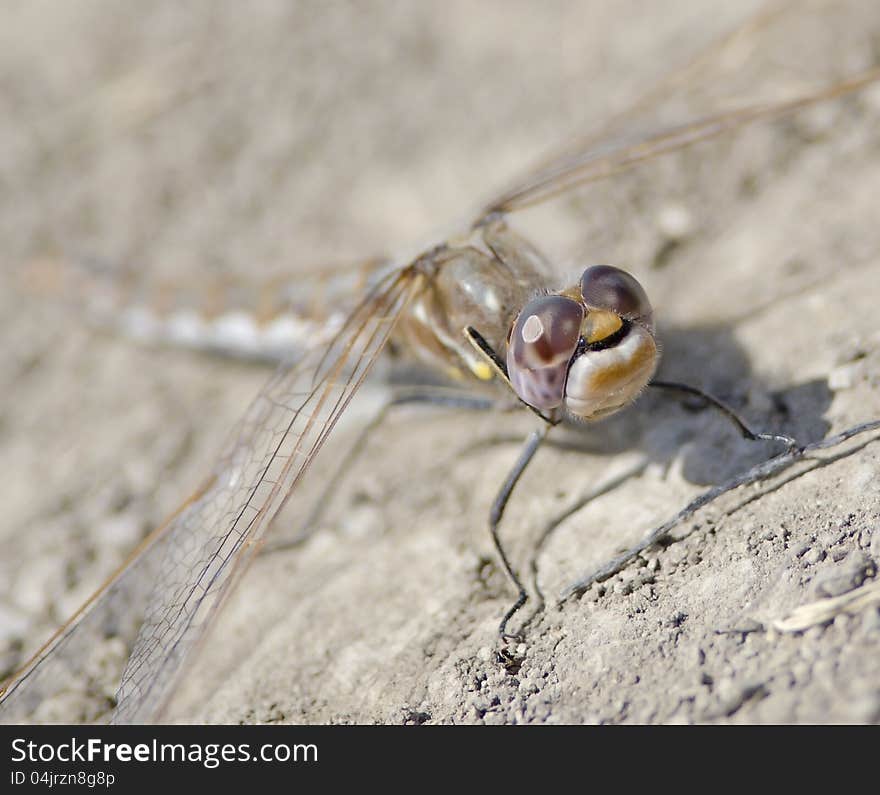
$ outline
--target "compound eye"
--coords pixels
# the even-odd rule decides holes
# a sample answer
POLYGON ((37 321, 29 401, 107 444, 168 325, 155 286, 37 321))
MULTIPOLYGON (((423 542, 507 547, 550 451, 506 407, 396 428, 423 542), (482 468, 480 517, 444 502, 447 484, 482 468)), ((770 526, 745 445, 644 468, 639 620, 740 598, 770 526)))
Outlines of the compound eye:
POLYGON ((543 410, 558 407, 563 401, 568 367, 578 345, 584 310, 578 302, 560 295, 552 295, 535 298, 525 306, 514 325, 508 345, 507 360, 508 373, 512 386, 521 399, 530 405, 543 410))
POLYGON ((653 311, 645 290, 635 278, 628 273, 613 266, 600 265, 588 268, 584 271, 580 283, 580 290, 586 308, 610 311, 627 320, 639 323, 651 329, 653 325, 653 311))

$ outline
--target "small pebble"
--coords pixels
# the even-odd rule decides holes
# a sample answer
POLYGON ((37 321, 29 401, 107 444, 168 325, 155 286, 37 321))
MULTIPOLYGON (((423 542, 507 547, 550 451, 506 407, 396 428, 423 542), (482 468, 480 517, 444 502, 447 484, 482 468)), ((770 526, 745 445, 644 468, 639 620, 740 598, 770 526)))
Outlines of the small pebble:
POLYGON ((660 232, 670 241, 679 242, 689 237, 692 233, 694 225, 693 216, 687 208, 679 204, 668 204, 660 210, 657 219, 657 225, 660 232))
POLYGON ((858 363, 852 363, 840 366, 831 371, 828 377, 828 386, 831 390, 836 392, 852 388, 856 381, 858 363))
POLYGON ((793 555, 797 558, 801 558, 807 554, 811 549, 811 545, 807 543, 804 543, 799 545, 793 549, 793 555))
POLYGON ((861 552, 854 552, 843 560, 839 564, 821 572, 814 580, 814 589, 816 594, 821 597, 833 597, 841 595, 860 586, 875 568, 873 561, 861 552))
POLYGON ((524 693, 534 693, 538 692, 538 687, 534 681, 530 677, 526 677, 521 679, 519 685, 518 690, 524 693))

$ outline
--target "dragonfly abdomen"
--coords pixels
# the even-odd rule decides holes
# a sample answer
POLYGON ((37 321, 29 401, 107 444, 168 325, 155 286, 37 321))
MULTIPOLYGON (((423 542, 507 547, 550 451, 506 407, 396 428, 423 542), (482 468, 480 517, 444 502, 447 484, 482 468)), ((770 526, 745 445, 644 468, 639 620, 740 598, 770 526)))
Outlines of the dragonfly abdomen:
POLYGON ((210 352, 242 359, 272 362, 284 361, 311 347, 328 344, 384 265, 377 260, 321 272, 246 279, 242 277, 212 275, 197 279, 159 280, 129 268, 110 267, 98 261, 46 259, 30 263, 23 274, 29 290, 60 299, 89 324, 149 345, 165 345, 210 352))

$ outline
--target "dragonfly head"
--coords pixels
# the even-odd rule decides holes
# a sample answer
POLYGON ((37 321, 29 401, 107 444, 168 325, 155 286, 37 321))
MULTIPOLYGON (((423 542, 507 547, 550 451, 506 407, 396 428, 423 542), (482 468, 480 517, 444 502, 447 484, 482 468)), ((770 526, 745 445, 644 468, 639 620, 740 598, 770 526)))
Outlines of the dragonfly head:
POLYGON ((614 412, 634 400, 653 375, 659 356, 654 334, 653 311, 645 291, 634 277, 616 267, 601 265, 587 268, 576 286, 557 294, 540 296, 527 303, 513 324, 508 341, 507 366, 511 384, 518 396, 528 404, 543 411, 564 406, 571 414, 584 419, 594 419, 614 412))

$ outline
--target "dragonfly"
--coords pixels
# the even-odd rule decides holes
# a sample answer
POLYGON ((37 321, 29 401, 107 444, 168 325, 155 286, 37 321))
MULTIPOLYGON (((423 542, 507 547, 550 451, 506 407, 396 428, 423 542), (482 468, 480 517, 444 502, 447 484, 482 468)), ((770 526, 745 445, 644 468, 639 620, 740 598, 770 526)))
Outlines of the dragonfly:
MULTIPOLYGON (((627 407, 653 379, 659 350, 650 300, 638 282, 621 269, 604 266, 585 268, 572 283, 557 290, 542 280, 545 258, 509 224, 510 216, 593 182, 611 178, 644 162, 760 122, 769 122, 857 92, 880 78, 876 69, 787 100, 737 108, 694 121, 628 136, 597 134, 552 158, 485 205, 460 234, 400 262, 369 261, 360 269, 359 296, 347 316, 325 321, 312 346, 276 371, 233 431, 210 476, 164 525, 151 535, 116 575, 6 687, 0 709, 27 718, 58 679, 82 676, 76 661, 86 661, 91 640, 107 623, 108 612, 130 602, 148 605, 118 692, 115 719, 121 723, 160 719, 173 696, 178 678, 261 545, 272 521, 284 507, 296 507, 305 476, 386 347, 405 351, 459 383, 470 383, 491 396, 484 405, 505 401, 529 407, 541 424, 501 491, 495 513, 498 521, 512 490, 547 431, 567 414, 591 420, 627 407), (580 390, 593 366, 598 366, 603 387, 580 390)), ((525 590, 505 554, 493 520, 493 537, 503 565, 520 590, 515 607, 524 602, 525 590)), ((792 448, 773 464, 781 467, 805 453, 794 441, 777 434, 774 439, 792 448)), ((764 469, 749 478, 765 477, 764 469)))

